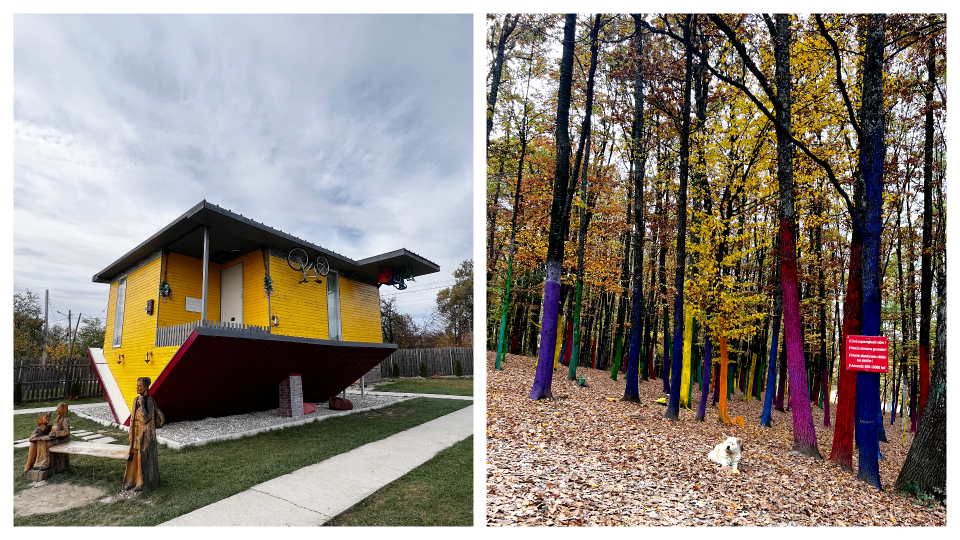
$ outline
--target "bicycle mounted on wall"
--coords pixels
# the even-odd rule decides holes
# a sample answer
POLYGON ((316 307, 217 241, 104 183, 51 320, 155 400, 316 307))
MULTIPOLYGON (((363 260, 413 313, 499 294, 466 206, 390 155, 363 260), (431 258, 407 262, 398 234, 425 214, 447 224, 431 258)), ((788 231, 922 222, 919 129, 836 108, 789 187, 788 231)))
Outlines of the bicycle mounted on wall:
POLYGON ((318 255, 315 261, 311 261, 305 250, 299 248, 295 248, 288 253, 287 260, 289 266, 296 271, 301 272, 302 276, 298 283, 306 283, 309 279, 313 279, 316 283, 320 284, 323 282, 318 278, 327 276, 329 272, 329 265, 325 257, 318 255), (307 274, 312 270, 316 272, 312 275, 307 274))

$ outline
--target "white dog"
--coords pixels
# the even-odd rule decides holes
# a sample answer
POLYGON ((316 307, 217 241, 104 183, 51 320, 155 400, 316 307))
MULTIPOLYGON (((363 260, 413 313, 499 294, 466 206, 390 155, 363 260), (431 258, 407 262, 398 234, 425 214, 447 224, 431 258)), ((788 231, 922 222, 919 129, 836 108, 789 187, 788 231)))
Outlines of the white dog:
POLYGON ((741 458, 741 454, 743 447, 740 439, 735 437, 728 437, 725 441, 716 446, 712 451, 708 453, 708 458, 713 461, 725 466, 732 468, 735 473, 738 473, 738 465, 741 458))

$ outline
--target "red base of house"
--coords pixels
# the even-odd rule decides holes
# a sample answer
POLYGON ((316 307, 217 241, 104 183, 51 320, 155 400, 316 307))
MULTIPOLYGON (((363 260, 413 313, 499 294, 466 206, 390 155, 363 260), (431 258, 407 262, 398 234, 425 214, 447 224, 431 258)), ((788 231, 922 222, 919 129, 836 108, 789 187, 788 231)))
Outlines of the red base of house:
POLYGON ((324 402, 338 394, 396 350, 396 345, 386 344, 331 341, 266 334, 250 334, 235 330, 198 328, 184 343, 151 387, 150 394, 169 422, 217 417, 276 408, 279 398, 279 382, 293 373, 301 373, 305 407, 324 402))

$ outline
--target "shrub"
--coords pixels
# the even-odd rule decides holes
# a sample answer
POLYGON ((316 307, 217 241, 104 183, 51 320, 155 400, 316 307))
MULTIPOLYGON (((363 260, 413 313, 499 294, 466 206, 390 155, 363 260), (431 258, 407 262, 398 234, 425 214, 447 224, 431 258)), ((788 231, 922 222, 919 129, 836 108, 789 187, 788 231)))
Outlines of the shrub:
POLYGON ((393 365, 392 370, 393 377, 400 377, 400 370, 399 365, 395 360, 392 365, 393 365))
POLYGON ((79 396, 81 392, 81 384, 79 378, 75 378, 71 385, 70 390, 70 396, 75 397, 79 396))
POLYGON ((454 374, 458 377, 462 377, 463 375, 463 370, 461 362, 459 359, 457 359, 454 366, 454 374))
POLYGON ((421 361, 419 367, 419 373, 420 377, 424 378, 428 378, 427 369, 425 365, 424 362, 421 361))

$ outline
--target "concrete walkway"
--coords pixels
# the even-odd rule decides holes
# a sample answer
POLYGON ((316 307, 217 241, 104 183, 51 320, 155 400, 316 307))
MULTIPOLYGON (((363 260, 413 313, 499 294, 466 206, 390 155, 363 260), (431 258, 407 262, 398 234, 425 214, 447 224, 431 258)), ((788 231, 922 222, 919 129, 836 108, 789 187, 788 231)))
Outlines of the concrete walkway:
MULTIPOLYGON (((14 409, 13 413, 14 415, 27 414, 37 414, 41 412, 51 412, 56 410, 56 405, 52 405, 52 406, 28 409, 14 409)), ((107 402, 80 404, 72 404, 68 401, 66 401, 69 410, 74 410, 98 407, 107 406, 107 402)))
POLYGON ((465 408, 391 436, 257 485, 243 492, 176 518, 160 525, 189 526, 319 526, 435 456, 439 451, 449 447, 473 434, 473 404, 465 408))

